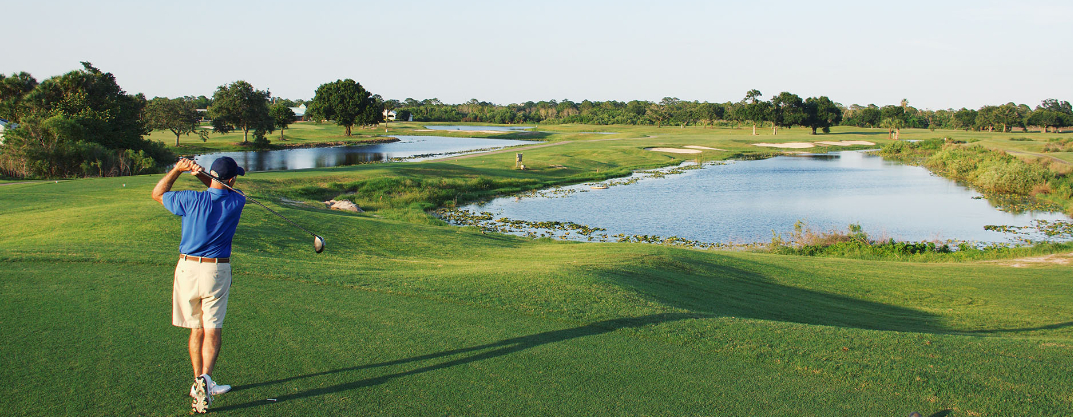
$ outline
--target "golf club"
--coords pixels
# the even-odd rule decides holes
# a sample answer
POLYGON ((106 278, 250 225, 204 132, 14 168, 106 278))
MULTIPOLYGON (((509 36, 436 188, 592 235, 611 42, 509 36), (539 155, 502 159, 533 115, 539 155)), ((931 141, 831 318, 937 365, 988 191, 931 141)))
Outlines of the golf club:
POLYGON ((292 225, 313 236, 314 238, 314 248, 316 253, 321 253, 325 247, 325 241, 322 237, 308 230, 286 217, 269 208, 260 202, 246 195, 242 192, 233 188, 223 181, 206 171, 203 170, 198 173, 191 171, 191 175, 197 176, 200 173, 219 183, 228 189, 242 195, 248 200, 253 202, 279 217, 287 221, 292 225))

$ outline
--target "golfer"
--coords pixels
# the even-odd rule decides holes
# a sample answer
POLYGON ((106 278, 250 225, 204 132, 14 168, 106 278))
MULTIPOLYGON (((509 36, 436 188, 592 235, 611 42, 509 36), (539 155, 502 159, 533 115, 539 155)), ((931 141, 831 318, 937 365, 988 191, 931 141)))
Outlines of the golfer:
MULTIPOLYGON (((174 273, 173 294, 173 325, 191 329, 188 347, 195 380, 190 390, 193 412, 206 413, 214 396, 228 392, 231 386, 215 384, 211 375, 221 347, 221 335, 232 277, 230 259, 232 241, 246 199, 242 194, 227 189, 220 183, 204 175, 202 167, 188 159, 182 158, 155 186, 151 196, 172 213, 181 217, 181 236, 179 260, 174 273), (192 172, 209 188, 204 191, 189 190, 172 192, 171 187, 183 172, 192 172)), ((234 186, 236 176, 244 175, 244 171, 231 157, 222 157, 213 162, 210 173, 230 186, 234 186)))

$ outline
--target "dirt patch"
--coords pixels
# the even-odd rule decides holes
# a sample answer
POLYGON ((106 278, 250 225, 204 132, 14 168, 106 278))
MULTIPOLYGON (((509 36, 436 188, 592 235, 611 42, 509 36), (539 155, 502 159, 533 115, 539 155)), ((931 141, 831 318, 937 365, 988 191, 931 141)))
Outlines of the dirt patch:
POLYGON ((685 145, 684 148, 696 149, 705 150, 726 151, 725 149, 715 148, 696 145, 685 145))
POLYGON ((1004 260, 986 261, 989 263, 995 263, 1001 265, 1018 268, 1036 266, 1063 265, 1070 265, 1073 261, 1073 252, 1062 254, 1054 254, 1032 257, 1004 260))

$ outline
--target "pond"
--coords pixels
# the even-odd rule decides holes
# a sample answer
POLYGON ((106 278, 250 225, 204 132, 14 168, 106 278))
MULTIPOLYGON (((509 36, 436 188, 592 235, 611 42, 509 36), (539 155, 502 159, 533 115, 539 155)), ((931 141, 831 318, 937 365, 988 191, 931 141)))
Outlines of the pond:
POLYGON ((393 136, 400 140, 396 142, 360 146, 344 146, 320 148, 309 148, 261 151, 223 152, 195 156, 194 161, 200 165, 208 167, 217 157, 230 156, 248 172, 301 169, 353 165, 365 163, 404 159, 408 161, 418 161, 450 155, 486 151, 512 146, 532 144, 534 141, 497 139, 467 138, 432 136, 393 136))
POLYGON ((533 128, 532 126, 488 126, 466 125, 444 125, 442 126, 425 126, 426 129, 433 130, 473 131, 481 132, 496 131, 508 132, 521 131, 533 128))
POLYGON ((819 155, 785 156, 753 161, 734 161, 683 171, 679 174, 653 177, 642 173, 633 174, 640 180, 612 180, 608 189, 593 189, 590 183, 538 193, 534 196, 500 198, 489 202, 461 207, 473 213, 490 212, 494 217, 534 222, 547 221, 569 222, 606 229, 602 234, 675 236, 700 242, 741 244, 770 242, 773 231, 787 237, 797 222, 803 220, 814 231, 846 230, 850 224, 860 224, 869 237, 905 241, 957 240, 984 243, 1012 242, 1012 238, 1003 233, 985 230, 984 225, 1028 226, 1035 220, 1071 220, 1061 213, 1037 212, 1013 214, 995 209, 977 192, 935 175, 923 168, 890 162, 864 152, 848 151, 819 155))

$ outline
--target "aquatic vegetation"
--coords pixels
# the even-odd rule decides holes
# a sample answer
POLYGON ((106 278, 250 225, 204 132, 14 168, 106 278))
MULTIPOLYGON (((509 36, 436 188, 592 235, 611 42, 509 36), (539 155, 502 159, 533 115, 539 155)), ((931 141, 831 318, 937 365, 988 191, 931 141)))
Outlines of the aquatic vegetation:
POLYGON ((555 238, 562 240, 589 242, 608 242, 641 243, 702 249, 722 249, 726 250, 761 249, 763 244, 751 243, 747 244, 708 242, 687 239, 676 236, 666 237, 655 235, 630 235, 621 233, 612 235, 607 234, 605 228, 595 227, 570 222, 552 221, 532 221, 512 219, 504 217, 496 218, 494 214, 489 212, 476 212, 464 209, 452 208, 441 208, 434 211, 435 215, 449 224, 476 227, 484 233, 499 233, 515 235, 532 239, 555 238))
POLYGON ((912 242, 888 240, 872 240, 858 224, 850 224, 847 230, 816 231, 809 228, 804 221, 798 221, 787 238, 775 233, 768 248, 771 252, 780 254, 810 256, 827 256, 860 259, 886 259, 919 261, 996 259, 1042 253, 1048 253, 1073 248, 1073 242, 1068 242, 1073 236, 1073 222, 1049 222, 1038 219, 1033 226, 1026 227, 1008 226, 986 226, 985 229, 1006 233, 1028 235, 1030 229, 1043 232, 1052 239, 1034 240, 1022 237, 1017 244, 1002 243, 980 244, 973 242, 952 240, 912 242))
POLYGON ((1019 240, 1026 242, 1046 241, 1057 240, 1073 240, 1073 222, 1062 221, 1033 220, 1031 225, 1027 226, 995 225, 988 225, 984 226, 985 230, 989 230, 1007 234, 1013 235, 1019 240), (1034 236, 1042 236, 1042 239, 1030 239, 1034 236))

